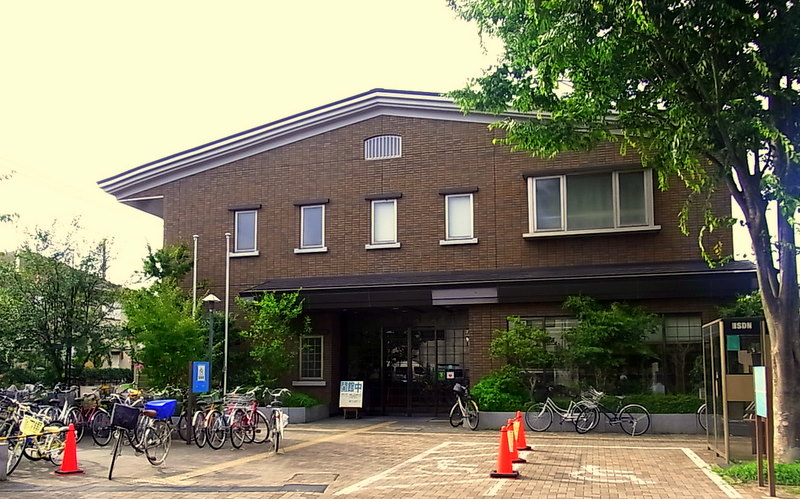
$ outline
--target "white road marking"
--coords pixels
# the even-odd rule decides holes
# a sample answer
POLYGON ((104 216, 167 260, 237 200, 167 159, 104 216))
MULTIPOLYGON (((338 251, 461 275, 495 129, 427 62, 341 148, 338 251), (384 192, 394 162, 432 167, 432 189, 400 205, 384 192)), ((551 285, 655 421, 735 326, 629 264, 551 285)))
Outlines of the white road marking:
POLYGON ((707 476, 731 499, 739 499, 743 497, 732 487, 728 484, 717 474, 712 471, 707 463, 696 454, 695 452, 688 448, 681 448, 681 449, 693 463, 697 465, 701 470, 707 476))
POLYGON ((646 485, 653 484, 656 482, 644 480, 639 478, 631 471, 613 470, 602 469, 598 466, 590 465, 583 465, 581 470, 570 472, 570 476, 577 479, 603 483, 632 483, 640 485, 646 485))
POLYGON ((485 496, 496 496, 506 481, 505 479, 497 479, 495 483, 484 495, 485 496))

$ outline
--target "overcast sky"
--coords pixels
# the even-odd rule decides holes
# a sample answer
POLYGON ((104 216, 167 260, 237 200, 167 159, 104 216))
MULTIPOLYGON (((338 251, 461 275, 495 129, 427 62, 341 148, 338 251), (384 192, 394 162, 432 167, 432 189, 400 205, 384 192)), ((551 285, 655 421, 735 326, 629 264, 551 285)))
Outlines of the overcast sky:
POLYGON ((495 60, 482 49, 476 27, 457 19, 444 0, 237 1, 233 2, 171 1, 112 2, 106 1, 8 1, 0 5, 0 58, 3 76, 0 85, 0 174, 16 171, 11 179, 0 181, 0 213, 18 212, 19 224, 0 226, 0 251, 14 249, 32 226, 64 226, 78 215, 88 239, 113 238, 110 280, 124 284, 141 266, 147 243, 158 249, 162 241, 162 220, 120 204, 99 189, 95 182, 134 167, 231 134, 375 88, 442 92, 459 88, 495 60))
POLYGON ((495 61, 497 46, 484 51, 475 26, 457 19, 444 0, 326 0, 209 2, 200 0, 119 2, 101 1, 28 1, 2 2, 0 10, 0 58, 3 74, 0 92, 0 175, 14 171, 12 179, 0 180, 0 213, 15 212, 21 217, 16 225, 0 224, 0 251, 15 249, 34 225, 63 227, 79 216, 86 237, 94 241, 105 237, 113 240, 109 279, 120 284, 129 283, 134 271, 140 270, 147 245, 162 246, 162 220, 119 203, 99 189, 96 182, 142 164, 259 125, 375 88, 443 92, 459 88, 495 61))

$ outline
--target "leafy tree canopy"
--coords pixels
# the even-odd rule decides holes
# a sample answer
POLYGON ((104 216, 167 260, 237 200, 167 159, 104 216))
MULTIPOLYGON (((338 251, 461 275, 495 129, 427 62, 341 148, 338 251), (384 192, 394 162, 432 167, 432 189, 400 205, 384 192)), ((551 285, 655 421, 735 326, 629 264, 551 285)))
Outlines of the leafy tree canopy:
POLYGON ((188 248, 185 244, 169 245, 163 247, 153 252, 151 247, 148 243, 147 248, 147 255, 143 261, 143 272, 145 276, 157 279, 164 279, 169 278, 179 281, 192 269, 193 265, 192 258, 188 248))
POLYGON ((554 340, 547 332, 540 328, 533 327, 518 317, 508 317, 509 326, 507 330, 497 330, 493 332, 495 336, 490 345, 489 354, 495 358, 503 358, 509 365, 524 369, 535 368, 553 368, 557 361, 555 344, 554 340))

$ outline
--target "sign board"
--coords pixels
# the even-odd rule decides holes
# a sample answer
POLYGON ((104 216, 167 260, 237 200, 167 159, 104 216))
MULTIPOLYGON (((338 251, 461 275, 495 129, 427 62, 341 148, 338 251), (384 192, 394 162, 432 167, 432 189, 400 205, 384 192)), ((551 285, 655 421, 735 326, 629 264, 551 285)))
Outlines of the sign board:
POLYGON ((723 319, 724 329, 726 335, 732 335, 751 334, 760 335, 762 331, 762 318, 729 318, 727 319, 723 319))
POLYGON ((362 408, 363 402, 363 391, 364 381, 340 381, 340 389, 339 408, 362 408))
POLYGON ((206 361, 194 361, 192 364, 192 371, 191 384, 193 393, 202 393, 210 391, 211 370, 210 363, 206 361))
POLYGON ((753 379, 755 394, 755 407, 757 416, 767 418, 767 394, 766 371, 765 366, 753 366, 753 379))

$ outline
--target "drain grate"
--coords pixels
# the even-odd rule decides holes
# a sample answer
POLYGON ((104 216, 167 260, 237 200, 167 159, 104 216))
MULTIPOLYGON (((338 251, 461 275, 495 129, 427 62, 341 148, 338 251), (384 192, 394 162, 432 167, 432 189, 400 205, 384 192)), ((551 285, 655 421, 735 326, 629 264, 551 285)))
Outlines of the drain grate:
POLYGON ((296 473, 287 481, 292 484, 329 484, 338 479, 339 474, 333 473, 296 473))

